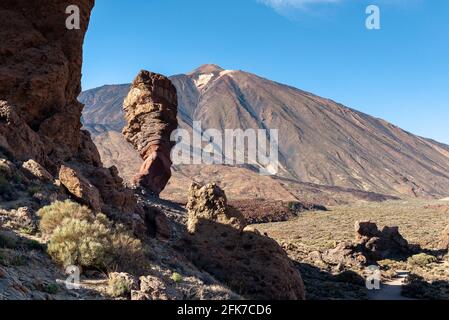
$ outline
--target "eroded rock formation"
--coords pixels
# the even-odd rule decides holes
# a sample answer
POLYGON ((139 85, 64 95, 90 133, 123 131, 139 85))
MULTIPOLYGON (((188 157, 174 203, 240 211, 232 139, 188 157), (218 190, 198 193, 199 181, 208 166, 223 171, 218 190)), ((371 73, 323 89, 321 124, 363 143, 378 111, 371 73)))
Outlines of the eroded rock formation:
POLYGON ((119 210, 130 214, 137 206, 132 193, 125 190, 120 179, 113 175, 113 170, 103 169, 99 154, 88 133, 82 130, 80 120, 83 107, 77 100, 81 87, 82 46, 94 0, 1 0, 0 6, 0 149, 12 159, 21 162, 33 161, 44 168, 55 178, 59 178, 60 168, 69 162, 77 167, 77 179, 81 180, 82 176, 100 192, 98 208, 106 212, 119 210), (79 8, 80 18, 80 28, 69 30, 66 26, 66 8, 71 5, 75 5, 79 8), (101 171, 106 179, 91 179, 92 172, 101 171))
POLYGON ((387 259, 398 260, 404 260, 410 256, 413 252, 413 248, 408 243, 399 232, 399 228, 386 226, 380 231, 375 223, 368 221, 355 222, 355 237, 354 242, 341 242, 334 248, 321 253, 317 251, 310 254, 308 258, 320 265, 322 261, 323 263, 338 266, 354 266, 363 267, 371 264, 375 264, 379 261, 387 259))
POLYGON ((360 252, 364 253, 368 260, 375 261, 386 259, 406 258, 410 253, 410 248, 408 243, 399 232, 399 227, 390 227, 386 226, 380 231, 375 223, 368 221, 364 221, 362 222, 356 222, 355 227, 355 239, 360 252))
POLYGON ((252 299, 305 299, 304 284, 298 271, 282 248, 272 239, 262 235, 256 230, 245 229, 246 225, 242 215, 228 207, 225 194, 218 186, 211 184, 203 187, 193 184, 189 192, 189 200, 188 207, 189 211, 188 226, 189 233, 182 247, 198 267, 202 268, 243 296, 252 299))
POLYGON ((171 164, 170 153, 175 143, 169 140, 173 131, 177 129, 178 124, 177 117, 177 94, 175 88, 169 79, 161 75, 145 71, 141 71, 136 78, 124 103, 125 116, 127 123, 123 131, 125 137, 134 147, 140 154, 144 161, 139 173, 134 179, 136 186, 141 187, 157 195, 164 189, 171 176, 171 164))

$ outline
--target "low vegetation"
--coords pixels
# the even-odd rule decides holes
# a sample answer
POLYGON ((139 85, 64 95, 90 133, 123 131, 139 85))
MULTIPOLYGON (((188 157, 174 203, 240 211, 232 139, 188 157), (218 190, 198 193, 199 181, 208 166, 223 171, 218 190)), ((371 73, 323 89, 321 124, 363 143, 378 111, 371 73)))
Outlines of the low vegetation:
MULTIPOLYGON (((328 211, 305 212, 290 221, 257 225, 255 228, 280 242, 293 260, 297 263, 306 284, 308 299, 315 299, 339 298, 344 299, 359 299, 363 297, 364 286, 359 286, 361 291, 354 294, 356 288, 347 284, 343 286, 337 280, 334 266, 324 263, 318 264, 317 260, 310 259, 317 253, 335 248, 339 242, 350 242, 354 240, 354 225, 356 221, 364 221, 369 220, 377 223, 379 227, 388 226, 399 226, 399 231, 416 250, 416 254, 404 260, 387 260, 379 261, 383 280, 388 281, 394 279, 398 271, 405 270, 412 274, 410 281, 404 289, 404 296, 415 298, 449 298, 449 259, 446 252, 438 247, 442 232, 449 222, 449 203, 433 200, 407 200, 405 201, 388 201, 381 203, 358 203, 350 205, 328 207, 328 211), (331 295, 329 288, 333 288, 331 295)), ((341 272, 348 271, 354 271, 364 276, 363 271, 348 265, 341 265, 341 272)))
POLYGON ((407 262, 411 265, 415 265, 417 266, 424 267, 428 266, 432 263, 438 262, 436 261, 439 260, 435 257, 434 256, 423 253, 420 253, 409 258, 407 262))
POLYGON ((176 272, 174 273, 173 274, 171 278, 174 282, 179 283, 183 281, 183 276, 180 274, 176 272))
POLYGON ((43 208, 37 213, 41 216, 40 231, 49 238, 48 247, 48 252, 53 259, 64 266, 75 265, 87 268, 95 268, 107 271, 125 270, 138 272, 141 267, 139 261, 144 261, 144 254, 141 242, 135 238, 121 225, 115 226, 103 213, 96 214, 88 208, 70 201, 56 202, 49 206, 43 208))
POLYGON ((124 297, 130 295, 134 285, 135 285, 135 281, 131 278, 126 276, 122 276, 119 274, 115 274, 109 278, 107 291, 110 296, 114 298, 124 297))

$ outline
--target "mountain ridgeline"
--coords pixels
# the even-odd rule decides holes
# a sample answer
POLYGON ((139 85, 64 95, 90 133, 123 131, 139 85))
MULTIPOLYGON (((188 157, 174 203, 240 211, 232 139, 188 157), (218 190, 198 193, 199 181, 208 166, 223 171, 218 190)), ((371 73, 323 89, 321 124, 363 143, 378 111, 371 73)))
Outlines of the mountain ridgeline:
MULTIPOLYGON (((349 108, 335 102, 292 87, 277 83, 243 71, 225 70, 215 65, 205 65, 189 73, 170 77, 178 92, 180 127, 191 130, 193 121, 199 121, 207 129, 279 129, 279 155, 280 169, 278 175, 271 180, 282 185, 285 190, 291 188, 291 184, 313 186, 323 186, 335 188, 404 197, 442 198, 449 196, 449 146, 411 134, 387 122, 349 108)), ((92 133, 100 151, 109 164, 116 164, 121 171, 127 171, 126 166, 138 161, 136 156, 129 154, 133 150, 127 146, 121 146, 119 133, 124 125, 122 103, 129 90, 129 84, 106 86, 83 92, 79 99, 86 105, 83 115, 83 123, 92 133), (110 148, 111 139, 104 136, 111 137, 117 148, 110 148), (127 158, 125 163, 117 159, 127 158)), ((179 168, 174 170, 184 175, 197 176, 205 166, 199 166, 197 170, 179 168)), ((234 170, 231 168, 218 166, 218 170, 234 170)))

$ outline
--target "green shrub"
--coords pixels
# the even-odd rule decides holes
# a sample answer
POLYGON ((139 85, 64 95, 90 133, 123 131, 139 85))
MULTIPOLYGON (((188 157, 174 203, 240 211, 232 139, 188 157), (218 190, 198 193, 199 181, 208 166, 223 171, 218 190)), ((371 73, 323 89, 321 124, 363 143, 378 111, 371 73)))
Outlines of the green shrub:
POLYGON ((40 225, 40 229, 42 233, 48 236, 52 234, 55 229, 63 223, 64 219, 70 218, 89 221, 91 223, 94 217, 91 211, 88 207, 80 205, 69 200, 67 200, 62 202, 58 201, 48 206, 41 208, 38 212, 38 214, 41 218, 40 225))
POLYGON ((121 225, 114 227, 111 221, 103 214, 96 214, 88 208, 69 201, 57 202, 38 211, 41 217, 40 230, 50 238, 47 250, 53 259, 64 266, 76 265, 88 268, 98 268, 104 270, 123 270, 140 272, 145 258, 140 240, 135 238, 121 225))
POLYGON ((421 253, 408 258, 407 262, 412 265, 423 267, 425 267, 432 263, 436 262, 437 260, 437 258, 433 256, 423 253, 421 253))
POLYGON ((48 253, 58 262, 66 267, 70 265, 77 265, 85 267, 91 267, 104 268, 111 262, 108 261, 109 237, 110 229, 99 221, 90 222, 85 220, 71 219, 66 218, 59 227, 56 227, 50 239, 48 246, 48 253))
POLYGON ((110 277, 108 283, 108 294, 112 297, 116 298, 126 296, 130 294, 132 289, 133 289, 134 282, 132 279, 124 277, 116 276, 112 277, 110 277))
POLYGON ((51 283, 49 284, 45 284, 42 289, 43 291, 43 292, 54 295, 55 293, 56 295, 59 291, 59 285, 56 283, 51 283))
POLYGON ((182 275, 178 274, 180 273, 175 272, 175 274, 174 272, 171 278, 174 282, 179 283, 183 281, 183 279, 182 275))

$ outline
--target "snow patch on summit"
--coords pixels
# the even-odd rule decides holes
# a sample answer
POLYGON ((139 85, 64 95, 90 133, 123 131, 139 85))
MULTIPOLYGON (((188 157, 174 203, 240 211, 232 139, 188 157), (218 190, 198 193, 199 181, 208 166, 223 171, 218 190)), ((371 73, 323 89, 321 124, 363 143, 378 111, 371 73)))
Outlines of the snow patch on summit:
POLYGON ((207 84, 209 84, 212 80, 215 81, 219 79, 224 76, 228 75, 233 76, 231 75, 237 71, 233 70, 224 70, 219 73, 218 75, 215 71, 215 73, 207 73, 198 75, 198 78, 194 80, 194 82, 197 88, 200 89, 204 88, 207 84))
POLYGON ((201 88, 207 85, 214 76, 214 74, 212 73, 208 74, 203 74, 199 75, 198 79, 194 80, 194 82, 197 87, 197 88, 201 88))

